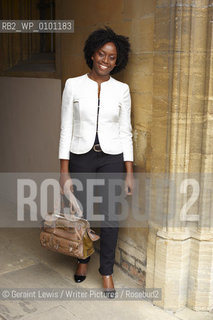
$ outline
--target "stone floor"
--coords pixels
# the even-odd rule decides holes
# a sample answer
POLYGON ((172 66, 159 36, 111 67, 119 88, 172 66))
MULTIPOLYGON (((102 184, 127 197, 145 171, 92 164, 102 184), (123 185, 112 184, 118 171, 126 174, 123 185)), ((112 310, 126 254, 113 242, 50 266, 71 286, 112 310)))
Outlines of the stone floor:
MULTIPOLYGON (((88 275, 85 281, 80 284, 76 284, 73 279, 73 276, 76 264, 76 260, 70 257, 49 251, 40 246, 39 237, 39 229, 34 228, 29 229, 1 228, 0 237, 1 262, 0 267, 0 288, 64 288, 68 289, 77 288, 101 288, 101 277, 98 272, 99 257, 97 252, 93 255, 89 266, 88 275)), ((0 319, 9 320, 16 319, 39 320, 58 319, 62 320, 73 319, 84 319, 88 316, 92 319, 119 319, 168 320, 182 319, 185 320, 213 320, 213 313, 203 312, 195 312, 186 308, 175 313, 163 310, 153 305, 150 301, 140 300, 111 300, 106 298, 101 300, 84 300, 80 299, 76 300, 48 300, 44 301, 27 299, 23 300, 4 300, 1 295, 0 306, 0 319)), ((138 288, 139 284, 121 271, 116 265, 114 268, 114 279, 115 287, 120 288, 138 288)))

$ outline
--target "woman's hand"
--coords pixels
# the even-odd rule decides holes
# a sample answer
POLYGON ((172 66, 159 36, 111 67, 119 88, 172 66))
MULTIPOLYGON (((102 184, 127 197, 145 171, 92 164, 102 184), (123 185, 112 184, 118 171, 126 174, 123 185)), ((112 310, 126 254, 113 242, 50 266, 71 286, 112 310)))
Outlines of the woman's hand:
POLYGON ((73 188, 72 180, 69 173, 62 173, 61 171, 60 176, 60 181, 59 179, 60 186, 60 190, 61 194, 65 195, 69 201, 70 210, 71 214, 73 214, 77 213, 79 217, 82 217, 83 215, 81 208, 80 208, 78 203, 77 200, 74 195, 73 188))
POLYGON ((126 195, 131 195, 133 194, 134 184, 134 179, 133 172, 127 172, 126 174, 125 185, 125 189, 126 195))
POLYGON ((62 173, 61 171, 60 176, 59 182, 60 184, 61 190, 61 194, 65 194, 65 188, 68 188, 66 187, 70 188, 71 192, 73 192, 73 187, 72 180, 69 173, 62 173))
POLYGON ((133 162, 131 161, 125 161, 126 173, 125 185, 125 189, 126 195, 131 195, 133 194, 134 184, 133 167, 133 162))

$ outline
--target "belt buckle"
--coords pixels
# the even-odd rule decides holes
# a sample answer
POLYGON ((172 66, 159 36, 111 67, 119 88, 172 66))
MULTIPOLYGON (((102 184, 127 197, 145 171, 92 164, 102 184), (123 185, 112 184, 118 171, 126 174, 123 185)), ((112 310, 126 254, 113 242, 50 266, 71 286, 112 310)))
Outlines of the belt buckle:
POLYGON ((96 144, 93 146, 93 150, 96 152, 101 152, 102 151, 101 148, 97 150, 96 148, 97 146, 100 147, 100 144, 96 144))

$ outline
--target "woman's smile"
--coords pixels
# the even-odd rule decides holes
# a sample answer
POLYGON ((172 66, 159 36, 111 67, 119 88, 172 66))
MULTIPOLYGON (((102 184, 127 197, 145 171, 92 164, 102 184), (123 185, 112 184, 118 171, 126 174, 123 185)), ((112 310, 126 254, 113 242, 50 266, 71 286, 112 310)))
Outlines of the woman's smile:
POLYGON ((109 67, 102 65, 104 64, 99 64, 99 68, 103 70, 109 69, 107 68, 109 67))

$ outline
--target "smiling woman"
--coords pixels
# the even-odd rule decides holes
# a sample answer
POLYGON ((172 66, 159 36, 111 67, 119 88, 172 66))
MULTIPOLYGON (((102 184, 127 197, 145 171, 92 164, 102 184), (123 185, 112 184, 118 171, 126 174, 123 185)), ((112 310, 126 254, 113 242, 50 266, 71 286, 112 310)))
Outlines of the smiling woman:
POLYGON ((114 68, 116 64, 117 56, 117 51, 116 47, 113 42, 109 42, 105 44, 93 54, 92 58, 93 62, 93 71, 98 75, 102 76, 106 76, 108 80, 108 75, 114 68))
MULTIPOLYGON (((59 155, 61 172, 60 179, 61 189, 63 193, 65 183, 69 178, 72 192, 73 191, 72 178, 77 173, 82 179, 83 187, 87 184, 87 173, 105 174, 105 181, 104 186, 108 186, 109 180, 107 175, 111 174, 115 178, 126 172, 124 188, 127 195, 132 195, 134 186, 133 171, 133 151, 131 117, 131 103, 129 85, 111 77, 111 75, 123 70, 127 64, 130 48, 130 44, 127 37, 116 34, 110 27, 104 29, 99 29, 90 34, 85 43, 84 50, 86 62, 90 69, 89 73, 66 80, 62 98, 61 128, 59 148, 59 155)), ((101 213, 106 217, 100 228, 100 263, 99 272, 102 276, 104 289, 108 297, 115 297, 115 291, 112 277, 118 233, 118 221, 109 218, 115 215, 108 203, 108 187, 102 187, 102 194, 101 213)), ((87 268, 90 257, 86 259, 78 259, 78 263, 74 278, 76 282, 81 282, 86 279, 87 268)), ((87 210, 86 206, 89 202, 85 188, 84 193, 80 192, 77 197, 82 202, 85 219, 87 210)))
POLYGON ((116 53, 114 50, 113 54, 116 54, 116 65, 110 72, 111 75, 119 72, 125 68, 128 62, 128 58, 130 50, 130 44, 127 37, 120 35, 115 34, 115 33, 111 28, 107 27, 105 28, 107 29, 99 29, 93 32, 88 38, 85 43, 84 51, 85 57, 87 64, 91 70, 93 67, 93 62, 92 57, 97 50, 102 51, 103 50, 100 50, 105 44, 110 43, 108 42, 113 43, 116 49, 116 53))

